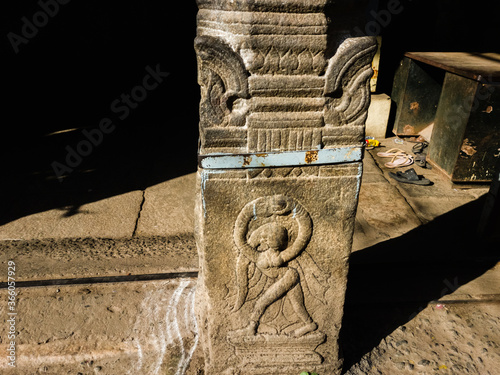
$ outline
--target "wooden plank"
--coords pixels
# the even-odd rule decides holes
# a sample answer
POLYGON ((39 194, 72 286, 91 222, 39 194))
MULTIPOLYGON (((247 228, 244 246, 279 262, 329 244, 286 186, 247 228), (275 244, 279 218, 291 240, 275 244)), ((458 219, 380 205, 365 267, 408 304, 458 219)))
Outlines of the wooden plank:
POLYGON ((484 238, 490 238, 493 240, 500 239, 500 159, 499 159, 496 166, 495 175, 488 194, 487 194, 485 203, 481 217, 478 226, 478 234, 484 238))
POLYGON ((446 172, 446 174, 451 176, 454 170, 464 137, 464 135, 468 122, 473 101, 466 99, 475 97, 478 84, 477 82, 454 74, 447 73, 445 79, 435 118, 434 127, 429 147, 429 159, 435 163, 446 172))
POLYGON ((439 68, 455 74, 486 83, 500 83, 500 53, 476 53, 454 52, 406 52, 405 56, 439 68))

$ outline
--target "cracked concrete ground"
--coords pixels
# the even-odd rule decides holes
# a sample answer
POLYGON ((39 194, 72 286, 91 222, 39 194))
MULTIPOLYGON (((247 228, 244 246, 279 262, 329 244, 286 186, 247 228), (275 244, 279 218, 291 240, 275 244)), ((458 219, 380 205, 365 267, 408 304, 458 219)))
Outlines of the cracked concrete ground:
MULTIPOLYGON (((63 207, 23 217, 0 226, 0 262, 5 270, 7 261, 15 260, 19 293, 18 351, 19 369, 22 373, 89 373, 122 374, 139 367, 146 373, 168 373, 183 369, 189 374, 198 374, 202 368, 201 351, 197 345, 197 329, 189 311, 198 262, 193 234, 195 179, 191 173, 145 189, 82 205, 76 211, 63 207), (175 318, 183 322, 173 331, 175 318), (142 355, 144 347, 148 350, 148 358, 142 355), (176 300, 180 308, 171 310, 176 300)), ((498 242, 477 239, 475 230, 487 190, 486 186, 456 186, 434 169, 413 168, 434 182, 432 186, 416 186, 401 184, 390 178, 383 159, 376 155, 383 148, 366 152, 350 269, 344 321, 340 339, 345 359, 344 370, 345 374, 495 374, 500 365, 500 275, 498 242)), ((0 348, 5 349, 6 313, 1 305, 0 348)), ((381 141, 387 148, 400 147, 410 152, 412 144, 397 145, 389 139, 381 141)), ((10 374, 9 370, 3 357, 0 361, 0 372, 10 374)))

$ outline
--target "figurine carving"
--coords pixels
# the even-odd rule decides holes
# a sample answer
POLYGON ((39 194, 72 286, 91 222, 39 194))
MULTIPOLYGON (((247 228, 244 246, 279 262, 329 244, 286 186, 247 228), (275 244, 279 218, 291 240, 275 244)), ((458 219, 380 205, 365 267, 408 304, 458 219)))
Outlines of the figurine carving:
POLYGON ((234 233, 234 240, 239 252, 237 260, 237 276, 238 292, 235 310, 239 310, 247 302, 249 293, 249 269, 253 266, 253 278, 259 278, 264 277, 264 282, 260 282, 262 290, 258 295, 252 311, 248 325, 244 328, 230 333, 234 335, 257 335, 260 320, 270 305, 287 297, 301 325, 288 334, 293 337, 300 337, 312 332, 318 328, 306 308, 304 301, 304 293, 301 281, 301 271, 298 259, 305 250, 312 235, 312 224, 310 216, 303 206, 294 199, 280 195, 257 198, 245 206, 237 218, 234 233), (292 225, 290 221, 294 221, 298 231, 295 237, 290 234, 292 225), (261 222, 257 228, 250 228, 258 218, 261 222))

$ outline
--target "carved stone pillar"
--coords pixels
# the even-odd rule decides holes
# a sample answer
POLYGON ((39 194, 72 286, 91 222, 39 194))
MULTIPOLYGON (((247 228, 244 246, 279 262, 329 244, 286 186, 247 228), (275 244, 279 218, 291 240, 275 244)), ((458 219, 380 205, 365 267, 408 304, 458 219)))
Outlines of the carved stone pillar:
POLYGON ((332 35, 325 11, 327 0, 199 0, 198 29, 195 43, 198 59, 201 92, 200 115, 200 137, 196 234, 200 260, 200 273, 198 289, 198 313, 206 359, 206 374, 298 374, 302 371, 315 371, 322 375, 339 374, 342 365, 338 345, 355 217, 362 167, 361 163, 364 128, 369 102, 369 79, 372 74, 371 61, 376 49, 375 40, 369 37, 349 38, 332 35))

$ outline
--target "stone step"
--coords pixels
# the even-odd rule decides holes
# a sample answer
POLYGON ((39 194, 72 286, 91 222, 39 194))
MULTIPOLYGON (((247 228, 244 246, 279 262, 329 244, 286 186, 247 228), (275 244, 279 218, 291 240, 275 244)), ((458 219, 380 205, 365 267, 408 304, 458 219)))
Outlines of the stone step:
MULTIPOLYGON (((116 239, 102 238, 68 238, 56 240, 50 239, 14 241, 0 241, 1 252, 0 257, 0 263, 6 265, 9 260, 16 263, 16 281, 33 283, 53 280, 66 280, 71 283, 71 279, 106 278, 164 274, 198 272, 198 259, 194 237, 192 233, 188 233, 167 237, 137 237, 116 239)), ((0 283, 7 281, 0 277, 0 283)))

